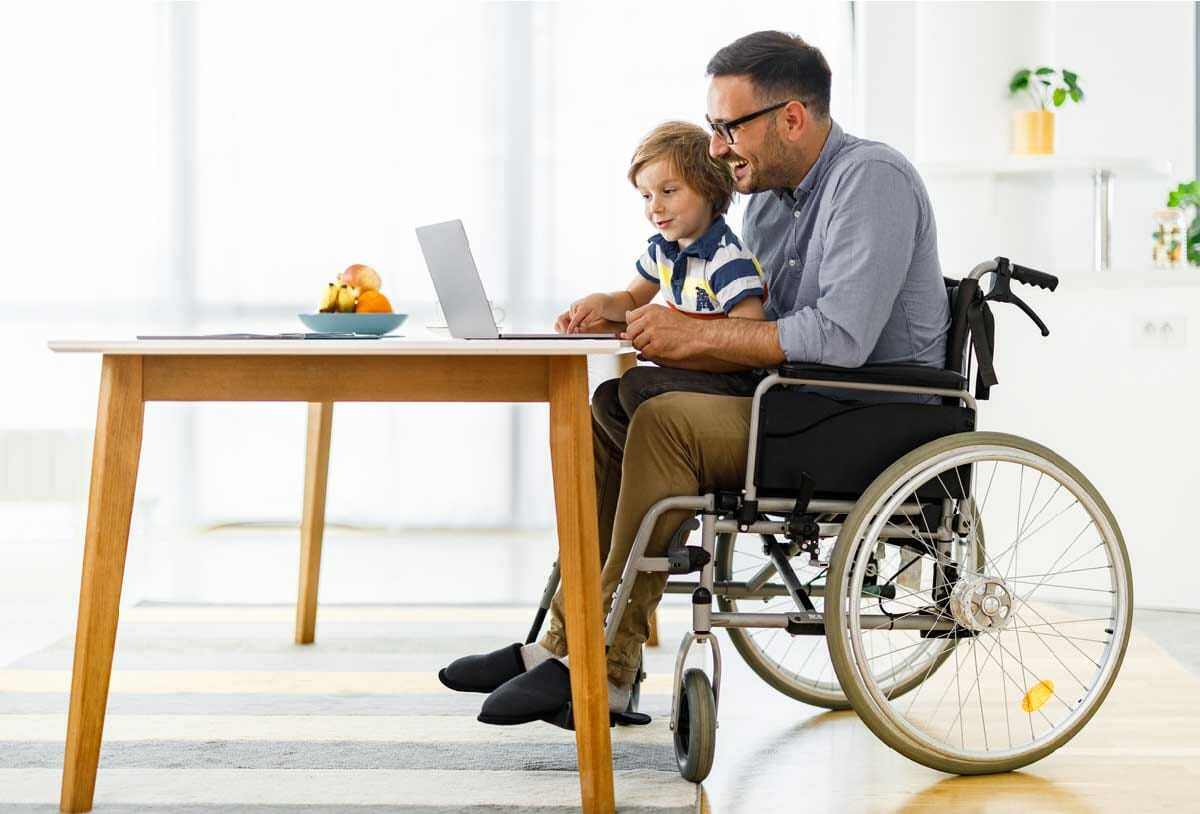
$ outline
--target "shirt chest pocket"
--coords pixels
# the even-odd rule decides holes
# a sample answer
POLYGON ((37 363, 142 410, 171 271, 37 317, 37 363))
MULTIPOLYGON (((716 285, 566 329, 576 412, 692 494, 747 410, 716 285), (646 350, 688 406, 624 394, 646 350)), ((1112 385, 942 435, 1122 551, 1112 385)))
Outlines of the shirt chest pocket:
POLYGON ((805 268, 815 268, 819 266, 824 254, 824 241, 819 233, 811 233, 797 239, 792 246, 792 251, 783 259, 785 273, 800 275, 805 268))

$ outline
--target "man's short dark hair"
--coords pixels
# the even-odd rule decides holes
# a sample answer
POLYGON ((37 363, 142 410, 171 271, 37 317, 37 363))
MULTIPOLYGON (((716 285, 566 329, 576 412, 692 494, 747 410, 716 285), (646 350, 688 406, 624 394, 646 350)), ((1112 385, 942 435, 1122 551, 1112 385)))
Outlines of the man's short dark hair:
POLYGON ((747 35, 720 49, 707 64, 707 75, 712 76, 744 75, 749 77, 757 94, 764 102, 797 99, 805 103, 809 110, 821 118, 829 117, 831 82, 831 70, 822 52, 796 35, 778 31, 766 30, 747 35))

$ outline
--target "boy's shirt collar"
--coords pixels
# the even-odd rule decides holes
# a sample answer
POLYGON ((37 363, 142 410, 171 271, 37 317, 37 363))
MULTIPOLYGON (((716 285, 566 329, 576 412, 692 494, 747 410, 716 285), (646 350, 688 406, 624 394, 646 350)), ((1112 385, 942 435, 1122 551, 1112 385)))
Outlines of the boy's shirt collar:
MULTIPOLYGON (((684 256, 695 256, 707 262, 712 260, 720 246, 727 230, 726 223, 723 216, 717 216, 703 234, 681 251, 684 256)), ((668 241, 660 233, 656 233, 649 238, 648 242, 656 245, 667 260, 674 262, 681 253, 679 246, 677 241, 668 241)))

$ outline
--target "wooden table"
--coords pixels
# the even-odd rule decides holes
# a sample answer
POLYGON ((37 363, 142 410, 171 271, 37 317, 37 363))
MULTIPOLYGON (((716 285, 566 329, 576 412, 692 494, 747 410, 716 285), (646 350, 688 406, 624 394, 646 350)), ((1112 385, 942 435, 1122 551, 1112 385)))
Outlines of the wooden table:
POLYGON ((374 340, 309 340, 51 341, 51 351, 103 354, 60 807, 63 812, 85 812, 92 808, 141 444, 145 403, 156 401, 296 401, 309 403, 308 451, 301 539, 301 571, 296 633, 297 643, 313 641, 333 402, 549 402, 550 442, 562 584, 564 594, 582 800, 585 812, 613 812, 614 805, 604 646, 587 367, 587 355, 630 354, 630 343, 613 340, 423 340, 395 338, 374 340))

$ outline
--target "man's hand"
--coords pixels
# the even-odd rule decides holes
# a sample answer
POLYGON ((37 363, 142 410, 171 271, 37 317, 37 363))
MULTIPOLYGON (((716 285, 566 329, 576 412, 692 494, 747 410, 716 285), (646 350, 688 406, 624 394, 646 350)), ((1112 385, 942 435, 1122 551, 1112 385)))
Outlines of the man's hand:
POLYGON ((639 358, 667 367, 718 372, 777 367, 785 361, 775 322, 740 318, 709 320, 693 318, 666 307, 650 304, 626 313, 628 326, 623 335, 639 352, 639 358))
POLYGON ((703 355, 700 333, 703 321, 686 316, 672 309, 654 304, 649 304, 626 313, 627 328, 623 336, 630 341, 643 358, 667 367, 683 367, 682 363, 703 355))

